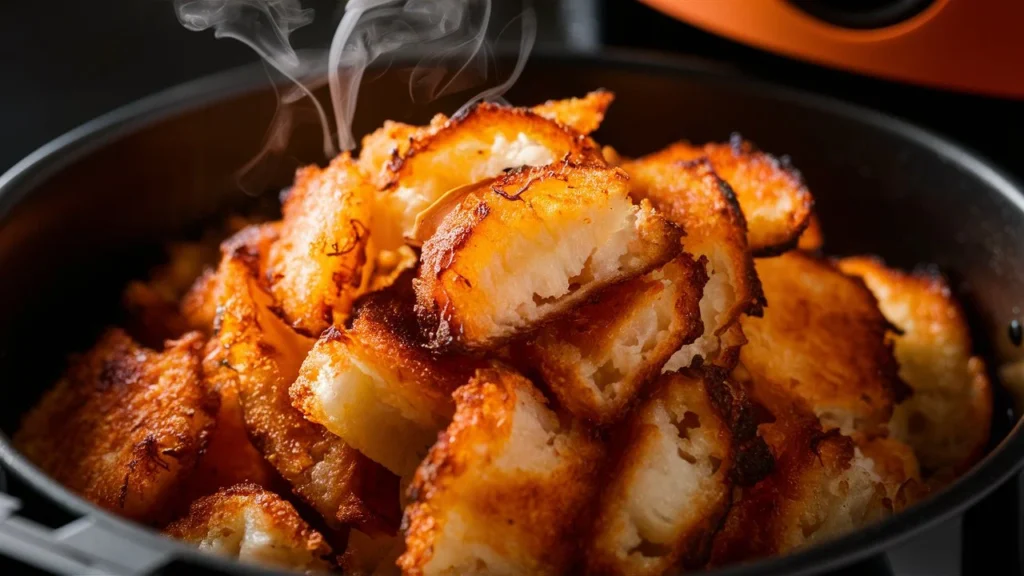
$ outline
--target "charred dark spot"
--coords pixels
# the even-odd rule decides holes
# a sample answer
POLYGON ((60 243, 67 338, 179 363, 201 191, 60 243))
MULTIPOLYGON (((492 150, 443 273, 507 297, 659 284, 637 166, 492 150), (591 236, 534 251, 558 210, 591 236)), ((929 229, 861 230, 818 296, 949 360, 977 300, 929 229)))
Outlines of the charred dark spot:
POLYGON ((352 230, 352 236, 346 239, 345 243, 340 245, 336 242, 332 243, 331 248, 325 255, 329 257, 334 257, 343 255, 351 252, 360 246, 363 239, 368 231, 367 227, 359 220, 350 220, 349 223, 352 230))
POLYGON ((257 344, 257 348, 259 349, 260 353, 266 356, 271 356, 277 354, 277 349, 271 344, 261 340, 257 344))
POLYGON ((231 365, 227 359, 222 358, 218 363, 219 366, 232 370, 237 372, 237 369, 236 369, 231 365))
POLYGON ((127 356, 119 355, 104 361, 97 379, 96 388, 100 390, 106 390, 114 386, 130 384, 135 381, 138 376, 137 368, 127 356))
POLYGON ((773 471, 775 464, 775 459, 767 445, 760 437, 755 437, 740 444, 735 448, 736 452, 733 465, 730 474, 733 481, 736 485, 743 487, 751 486, 765 478, 773 471))

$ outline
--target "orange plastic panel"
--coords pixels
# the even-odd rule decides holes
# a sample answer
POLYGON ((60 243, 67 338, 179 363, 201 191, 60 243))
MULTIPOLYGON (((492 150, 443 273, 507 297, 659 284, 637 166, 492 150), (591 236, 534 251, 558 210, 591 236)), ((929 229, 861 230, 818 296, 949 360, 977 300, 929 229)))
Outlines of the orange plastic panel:
POLYGON ((710 32, 781 54, 825 65, 901 81, 997 96, 1024 97, 1024 0, 937 0, 925 10, 906 21, 882 29, 860 30, 843 28, 821 21, 783 0, 641 0, 652 7, 710 32))

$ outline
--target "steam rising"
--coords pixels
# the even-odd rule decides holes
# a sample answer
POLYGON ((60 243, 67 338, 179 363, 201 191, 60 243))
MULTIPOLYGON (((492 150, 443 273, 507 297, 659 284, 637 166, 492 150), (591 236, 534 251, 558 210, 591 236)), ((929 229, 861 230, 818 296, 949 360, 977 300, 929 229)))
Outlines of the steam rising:
MULTIPOLYGON (((306 96, 313 102, 323 128, 325 153, 329 158, 336 154, 326 113, 311 91, 314 86, 307 79, 326 73, 333 107, 338 148, 349 151, 357 145, 351 129, 360 84, 367 67, 382 57, 392 57, 404 49, 421 56, 410 77, 409 94, 413 101, 435 99, 465 84, 470 71, 485 79, 493 63, 492 45, 513 25, 512 21, 491 40, 488 36, 492 12, 490 0, 349 0, 330 46, 326 71, 322 67, 322 58, 305 62, 292 47, 290 37, 294 31, 313 22, 313 11, 302 8, 300 0, 174 0, 175 11, 180 22, 189 30, 198 31, 214 28, 216 38, 232 38, 248 45, 270 66, 290 80, 293 86, 279 94, 279 106, 262 151, 244 170, 251 169, 269 155, 284 151, 291 134, 293 119, 291 106, 306 96)), ((521 26, 518 61, 510 77, 499 85, 484 90, 466 102, 465 107, 481 100, 498 100, 515 82, 523 68, 536 36, 536 19, 532 8, 527 8, 517 19, 521 26)))
POLYGON ((291 81, 295 88, 279 96, 279 107, 269 131, 266 144, 258 159, 279 147, 282 135, 286 143, 291 132, 292 118, 288 106, 304 96, 312 100, 324 128, 324 152, 329 157, 334 156, 336 152, 327 127, 328 121, 324 108, 301 79, 309 72, 291 45, 290 35, 296 30, 313 22, 314 11, 302 9, 300 0, 174 0, 175 12, 182 25, 193 32, 214 28, 216 38, 232 38, 249 46, 267 63, 291 81))

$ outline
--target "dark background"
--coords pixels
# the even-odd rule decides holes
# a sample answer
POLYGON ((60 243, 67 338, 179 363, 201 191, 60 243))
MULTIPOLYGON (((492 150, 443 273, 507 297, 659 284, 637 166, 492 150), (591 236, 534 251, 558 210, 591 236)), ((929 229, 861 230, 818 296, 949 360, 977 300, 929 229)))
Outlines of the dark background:
MULTIPOLYGON (((196 33, 185 30, 176 20, 170 0, 122 0, 45 2, 20 0, 5 2, 0 23, 0 87, 0 173, 46 142, 77 125, 135 99, 185 81, 231 67, 257 61, 251 49, 231 40, 215 40, 211 31, 196 33)), ((663 50, 728 62, 747 74, 865 104, 913 120, 974 147, 1023 179, 1024 168, 1019 161, 1024 149, 1017 135, 1024 126, 1024 103, 947 93, 870 79, 788 60, 719 38, 669 19, 633 1, 535 0, 540 25, 539 44, 552 44, 573 40, 577 46, 590 46, 598 37, 605 46, 663 50)), ((962 543, 964 566, 1018 564, 1019 545, 1018 484, 1012 482, 967 515, 962 543)), ((959 574, 959 566, 949 565, 940 549, 947 545, 937 537, 918 541, 904 557, 904 564, 918 567, 907 574, 959 574)), ((303 3, 319 11, 316 23, 293 36, 297 47, 326 47, 339 14, 339 1, 312 0, 303 3)), ((521 3, 496 1, 496 19, 506 19, 518 12, 521 3)))
MULTIPOLYGON (((27 153, 72 127, 140 97, 184 81, 257 59, 250 49, 232 40, 216 40, 211 32, 189 32, 174 17, 171 0, 105 0, 101 2, 60 1, 56 2, 6 1, 0 23, 0 62, 3 66, 0 119, 0 171, 7 168, 27 153)), ((790 61, 710 35, 657 13, 637 2, 625 0, 534 0, 540 24, 539 44, 552 44, 579 36, 566 25, 570 19, 578 26, 591 27, 604 45, 663 50, 730 62, 749 74, 862 103, 929 125, 976 148, 1013 171, 1023 172, 1018 166, 1024 147, 1015 136, 1024 126, 1024 107, 1017 103, 897 85, 790 61), (591 10, 599 15, 595 23, 586 18, 591 10)), ((318 11, 315 24, 297 31, 293 37, 296 47, 326 47, 340 12, 340 2, 333 0, 304 0, 303 4, 318 11)), ((495 1, 494 21, 505 22, 520 9, 523 0, 495 1)))

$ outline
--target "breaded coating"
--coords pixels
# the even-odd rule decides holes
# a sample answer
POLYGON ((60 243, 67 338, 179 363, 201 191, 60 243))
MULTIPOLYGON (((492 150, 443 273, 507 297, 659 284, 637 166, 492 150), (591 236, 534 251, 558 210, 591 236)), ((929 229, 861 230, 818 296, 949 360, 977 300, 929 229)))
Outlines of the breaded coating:
POLYGON ((244 562, 309 572, 321 572, 329 570, 332 565, 326 560, 332 551, 321 534, 311 528, 288 502, 254 484, 238 484, 198 500, 191 505, 187 515, 169 525, 164 531, 167 535, 196 545, 199 549, 234 558, 244 562))
POLYGON ((390 182, 391 176, 387 168, 388 164, 394 159, 402 156, 408 151, 412 141, 419 134, 429 128, 416 126, 390 120, 386 120, 380 128, 363 137, 357 162, 360 169, 370 177, 372 183, 381 189, 390 182))
POLYGON ((369 275, 366 250, 371 228, 371 211, 375 190, 348 155, 343 153, 322 170, 314 166, 299 169, 295 182, 282 206, 283 216, 279 239, 270 247, 267 268, 272 294, 288 322, 302 333, 315 337, 330 325, 341 326, 348 316, 352 303, 367 283, 369 275))
POLYGON ((260 286, 261 264, 268 247, 277 238, 277 223, 247 229, 225 242, 219 274, 223 283, 217 323, 217 340, 226 352, 223 364, 236 373, 238 390, 247 430, 254 444, 300 497, 318 511, 331 526, 352 525, 370 533, 393 532, 398 522, 398 479, 319 425, 308 421, 291 404, 288 389, 297 376, 302 361, 314 342, 291 329, 272 310, 274 299, 260 286))
POLYGON ((405 549, 404 537, 400 534, 396 536, 386 536, 370 537, 357 530, 352 530, 349 535, 346 550, 339 560, 339 566, 347 576, 400 576, 401 572, 396 562, 405 549))
POLYGON ((380 199, 376 219, 381 222, 392 222, 395 226, 375 225, 375 240, 381 250, 393 250, 402 244, 403 238, 410 236, 417 215, 451 189, 501 175, 505 169, 526 166, 543 166, 565 159, 574 161, 602 162, 596 144, 584 135, 523 108, 515 108, 488 103, 481 103, 441 124, 418 132, 404 153, 395 156, 388 166, 391 176, 384 195, 380 199))
POLYGON ((579 523, 577 519, 590 499, 597 484, 595 474, 602 458, 602 448, 579 423, 556 415, 529 381, 504 367, 496 366, 478 371, 472 381, 455 392, 456 412, 452 423, 441 436, 417 472, 409 493, 414 501, 406 509, 406 551, 397 561, 407 576, 454 574, 516 575, 521 574, 562 574, 573 556, 579 523))
POLYGON ((648 199, 667 218, 684 228, 683 246, 688 253, 706 258, 709 278, 700 305, 704 332, 701 338, 681 348, 666 364, 665 371, 688 367, 696 359, 728 366, 725 361, 735 356, 729 344, 742 342, 742 338, 734 327, 742 314, 759 315, 765 301, 747 245, 746 224, 735 197, 728 186, 716 175, 708 161, 680 162, 673 159, 670 149, 622 164, 630 176, 630 193, 636 198, 648 199))
POLYGON ((15 447, 58 482, 96 504, 135 521, 153 524, 167 521, 175 496, 205 447, 217 405, 216 396, 206 393, 200 380, 203 339, 197 332, 168 343, 161 353, 141 347, 120 329, 109 329, 88 353, 73 359, 65 375, 26 416, 14 439, 15 447))
POLYGON ((764 479, 738 493, 722 527, 713 542, 710 565, 717 566, 786 553, 794 549, 838 536, 892 514, 892 502, 887 496, 888 488, 874 469, 875 463, 861 454, 850 437, 844 436, 836 429, 825 432, 809 407, 783 385, 754 378, 751 383, 741 366, 733 375, 747 383, 753 400, 768 409, 767 422, 759 425, 759 433, 771 450, 775 464, 771 473, 764 479))
POLYGON ((748 342, 740 351, 740 360, 756 378, 784 384, 813 410, 826 429, 838 428, 845 434, 859 432, 871 435, 884 433, 895 404, 907 396, 906 386, 900 379, 891 344, 886 335, 891 326, 879 310, 874 297, 861 280, 845 275, 828 262, 795 250, 776 258, 758 259, 757 268, 768 303, 762 318, 746 317, 741 322, 748 342))
POLYGON ((584 98, 571 98, 560 100, 551 100, 531 108, 534 113, 569 127, 582 134, 589 134, 597 130, 603 121, 606 112, 614 99, 614 93, 603 90, 589 92, 584 98))
POLYGON ((411 285, 411 270, 389 288, 366 296, 357 306, 351 328, 343 331, 332 328, 325 332, 306 358, 291 391, 292 402, 309 420, 321 424, 365 455, 400 476, 411 476, 441 431, 448 425, 455 408, 451 395, 458 387, 468 382, 480 362, 457 355, 433 353, 425 348, 414 311, 415 297, 411 285))
POLYGON ((992 389, 981 357, 973 356, 969 326, 945 279, 934 273, 909 274, 887 267, 879 260, 867 257, 841 259, 839 266, 844 272, 861 277, 874 294, 885 317, 900 330, 900 334, 891 334, 900 375, 914 393, 896 408, 889 428, 893 436, 910 444, 917 455, 926 476, 936 476, 939 483, 953 478, 970 468, 983 453, 988 440, 992 410, 992 389))
POLYGON ((776 255, 795 247, 799 237, 809 223, 813 207, 813 199, 799 172, 790 165, 787 158, 779 159, 761 151, 735 133, 728 143, 712 143, 696 146, 686 142, 675 143, 659 153, 675 161, 689 161, 706 158, 734 192, 748 224, 748 241, 751 251, 758 256, 776 255))
POLYGON ((734 483, 749 485, 759 480, 771 470, 772 460, 767 448, 757 436, 753 412, 741 389, 726 380, 724 370, 711 367, 663 374, 656 383, 657 391, 631 414, 616 435, 622 442, 601 496, 593 532, 583 553, 588 574, 617 575, 662 575, 677 564, 689 569, 700 566, 707 560, 711 539, 729 507, 734 483))
POLYGON ((659 374, 665 363, 682 345, 691 343, 703 333, 699 305, 707 279, 704 257, 697 261, 685 253, 650 273, 610 287, 574 310, 566 317, 546 326, 522 344, 524 356, 538 371, 561 405, 578 417, 604 426, 619 420, 645 384, 659 374))
POLYGON ((203 332, 208 335, 212 334, 217 311, 217 305, 220 299, 219 289, 221 289, 220 280, 215 269, 207 269, 195 279, 192 285, 182 298, 179 305, 180 314, 191 329, 203 332))
POLYGON ((820 251, 824 244, 824 237, 822 228, 819 220, 816 214, 812 213, 807 227, 801 234, 798 240, 797 249, 810 252, 820 251))
POLYGON ((206 449, 182 491, 185 504, 237 484, 250 483, 274 491, 288 488, 275 470, 250 441, 246 428, 237 388, 237 373, 225 365, 226 352, 217 339, 207 342, 202 368, 204 388, 220 397, 220 406, 215 418, 215 425, 210 434, 206 449))
POLYGON ((443 222, 435 235, 422 248, 422 263, 415 285, 420 318, 431 331, 432 345, 445 346, 453 341, 464 348, 492 348, 514 335, 523 333, 570 309, 601 288, 658 268, 680 252, 680 230, 656 213, 647 202, 635 206, 627 196, 626 173, 595 165, 580 165, 567 161, 553 166, 510 170, 495 182, 469 194, 443 222))

